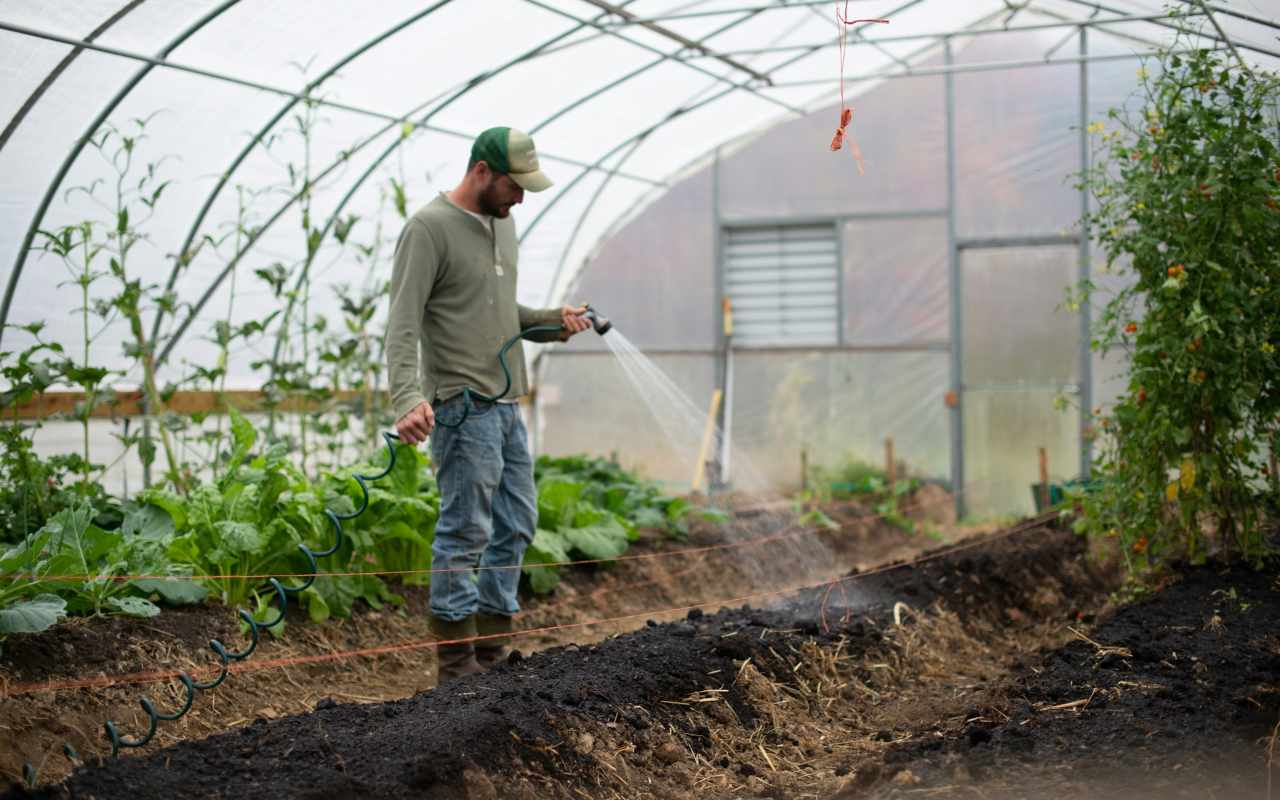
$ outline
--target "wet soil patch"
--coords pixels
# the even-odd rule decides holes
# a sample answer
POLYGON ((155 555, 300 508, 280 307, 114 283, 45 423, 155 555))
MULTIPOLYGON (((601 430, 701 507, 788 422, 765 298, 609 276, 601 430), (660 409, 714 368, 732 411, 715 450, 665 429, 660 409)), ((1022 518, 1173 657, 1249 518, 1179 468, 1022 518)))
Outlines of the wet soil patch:
POLYGON ((1082 542, 1071 534, 1040 527, 938 555, 929 571, 909 565, 875 574, 873 603, 822 622, 823 591, 807 591, 795 604, 769 609, 740 608, 707 615, 695 610, 679 623, 654 624, 594 645, 557 647, 399 702, 357 705, 321 700, 314 713, 271 721, 261 719, 240 730, 178 745, 141 757, 115 760, 77 770, 63 785, 43 789, 38 796, 115 797, 330 797, 362 793, 370 797, 527 797, 641 794, 636 767, 677 772, 681 762, 716 756, 714 729, 700 718, 699 706, 713 709, 742 730, 767 730, 760 751, 776 771, 766 748, 796 737, 775 724, 763 727, 762 704, 751 687, 795 685, 804 662, 831 652, 858 655, 882 648, 898 597, 917 608, 935 600, 960 609, 984 606, 1024 615, 1036 614, 1052 584, 1061 598, 1093 595, 1103 582, 1085 563, 1082 542), (601 742, 625 745, 602 753, 601 742))
POLYGON ((1269 785, 1280 790, 1280 757, 1274 740, 1280 725, 1280 563, 1272 562, 1259 572, 1245 567, 1184 567, 1176 581, 1143 600, 1123 607, 1093 630, 1076 629, 1071 642, 1034 661, 1012 679, 998 703, 972 709, 949 729, 899 745, 885 755, 884 784, 845 791, 839 797, 897 798, 927 793, 976 798, 1052 797, 1137 798, 1266 797, 1269 785))

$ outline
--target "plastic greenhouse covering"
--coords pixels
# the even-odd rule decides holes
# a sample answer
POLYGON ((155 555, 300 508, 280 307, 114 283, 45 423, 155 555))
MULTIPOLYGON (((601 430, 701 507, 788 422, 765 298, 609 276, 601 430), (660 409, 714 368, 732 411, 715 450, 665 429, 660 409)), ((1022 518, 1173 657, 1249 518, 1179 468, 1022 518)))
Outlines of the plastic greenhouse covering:
MULTIPOLYGON (((339 318, 341 286, 374 286, 387 279, 403 202, 410 212, 461 178, 473 135, 494 124, 531 132, 553 187, 518 206, 521 302, 537 306, 589 299, 702 406, 724 377, 721 301, 727 295, 725 245, 738 233, 807 225, 830 229, 838 264, 832 338, 819 344, 758 342, 734 348, 726 424, 742 480, 797 484, 802 453, 815 464, 854 454, 872 460, 887 435, 913 472, 962 484, 971 511, 993 513, 1028 510, 1037 446, 1048 448, 1055 476, 1076 476, 1083 462, 1080 408, 1103 404, 1116 392, 1120 363, 1087 355, 1080 316, 1063 310, 1064 288, 1101 262, 1080 233, 1082 198, 1071 177, 1087 154, 1082 128, 1132 97, 1142 57, 1191 29, 1190 40, 1273 70, 1280 62, 1277 0, 1172 4, 1189 15, 1171 22, 1162 3, 1133 0, 855 0, 850 15, 891 20, 849 27, 842 84, 831 0, 380 0, 374 3, 303 0, 5 0, 0 3, 0 254, 5 284, 3 350, 14 351, 32 340, 19 326, 44 320, 43 338, 69 346, 80 339, 80 294, 61 261, 40 249, 43 232, 91 218, 107 226, 111 165, 92 141, 109 127, 139 136, 133 157, 165 182, 131 262, 137 276, 170 292, 174 302, 148 310, 145 322, 161 360, 160 380, 179 381, 217 359, 214 324, 271 320, 289 301, 260 276, 282 264, 292 284, 308 264, 307 314, 339 318), (865 165, 827 151, 843 89, 865 165), (1065 394, 1079 399, 1064 413, 1054 401, 1065 394), (310 244, 303 225, 324 231, 310 244)), ((653 435, 647 409, 598 339, 536 353, 535 441, 544 452, 614 452, 657 479, 688 482, 689 461, 653 435)), ((263 360, 285 357, 267 336, 230 354, 229 387, 258 388, 263 360)), ((93 340, 89 361, 123 366, 129 331, 118 320, 93 340)), ((141 469, 130 457, 110 469, 107 480, 139 486, 141 469)), ((38 443, 52 451, 77 433, 54 422, 38 443)), ((95 428, 108 449, 117 420, 95 428)))

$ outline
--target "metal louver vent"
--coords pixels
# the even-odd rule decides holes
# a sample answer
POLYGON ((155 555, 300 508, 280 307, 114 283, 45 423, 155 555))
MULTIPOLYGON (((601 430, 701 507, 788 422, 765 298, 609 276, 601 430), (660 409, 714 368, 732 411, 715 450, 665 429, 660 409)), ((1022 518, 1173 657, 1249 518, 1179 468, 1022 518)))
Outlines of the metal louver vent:
POLYGON ((830 225, 806 225, 739 228, 728 228, 725 233, 725 292, 733 304, 735 346, 768 347, 836 345, 839 339, 839 311, 838 248, 835 228, 830 225))

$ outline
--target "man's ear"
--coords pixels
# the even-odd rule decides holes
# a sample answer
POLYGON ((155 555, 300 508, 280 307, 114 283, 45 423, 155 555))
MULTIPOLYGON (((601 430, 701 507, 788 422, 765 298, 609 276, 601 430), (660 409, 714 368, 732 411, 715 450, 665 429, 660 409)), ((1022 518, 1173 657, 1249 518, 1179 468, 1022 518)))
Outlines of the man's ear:
POLYGON ((490 180, 493 174, 490 166, 486 161, 480 160, 475 163, 472 169, 472 175, 481 181, 486 182, 490 180))

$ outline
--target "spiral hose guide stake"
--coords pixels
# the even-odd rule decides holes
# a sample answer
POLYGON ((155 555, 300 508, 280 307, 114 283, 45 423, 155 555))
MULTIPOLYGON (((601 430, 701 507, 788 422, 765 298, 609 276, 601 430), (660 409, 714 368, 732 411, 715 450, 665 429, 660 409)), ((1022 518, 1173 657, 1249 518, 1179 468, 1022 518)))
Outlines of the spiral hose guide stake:
MULTIPOLYGON (((395 443, 400 439, 397 433, 383 432, 382 436, 388 451, 388 463, 383 471, 375 475, 356 474, 352 476, 360 487, 362 498, 360 506, 353 513, 341 514, 327 508, 323 512, 333 525, 335 538, 331 547, 315 551, 302 542, 297 546, 307 560, 310 572, 302 586, 286 587, 276 577, 267 580, 279 600, 277 617, 268 622, 259 622, 245 609, 238 609, 239 618, 248 626, 250 642, 242 651, 231 651, 218 639, 210 640, 209 647, 219 659, 219 672, 216 678, 205 682, 197 682, 185 671, 179 672, 177 678, 186 689, 186 697, 180 709, 171 713, 160 713, 149 698, 143 697, 140 703, 148 718, 148 726, 144 735, 132 739, 121 735, 115 721, 104 722, 105 735, 111 744, 111 757, 117 757, 121 748, 138 748, 147 745, 155 736, 160 721, 173 721, 181 718, 191 709, 197 692, 215 689, 226 680, 231 662, 244 660, 255 651, 260 639, 260 630, 273 628, 285 618, 289 596, 299 594, 313 585, 319 574, 317 559, 332 555, 340 548, 344 540, 343 522, 359 517, 368 508, 370 501, 368 482, 380 480, 390 474, 396 463, 395 443)), ((36 771, 28 761, 24 766, 24 778, 31 787, 35 785, 36 771)), ((63 745, 63 753, 74 762, 80 759, 76 750, 68 743, 63 745)))

